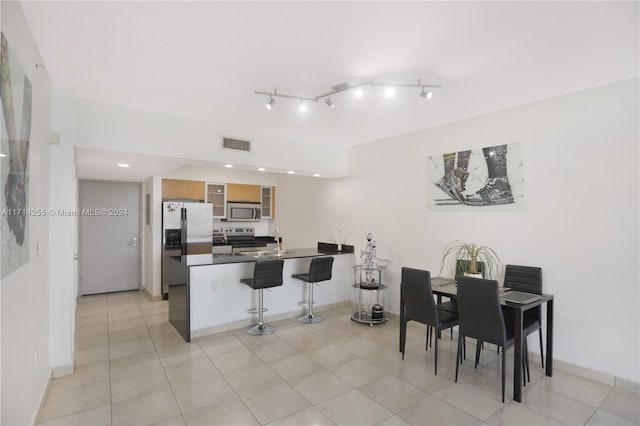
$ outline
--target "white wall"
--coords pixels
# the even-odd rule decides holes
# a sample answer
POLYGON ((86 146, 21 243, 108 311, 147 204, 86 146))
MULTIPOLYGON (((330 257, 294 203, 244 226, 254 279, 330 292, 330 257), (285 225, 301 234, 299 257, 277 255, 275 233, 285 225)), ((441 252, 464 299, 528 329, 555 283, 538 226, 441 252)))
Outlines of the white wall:
MULTIPOLYGON (((50 241, 55 241, 56 249, 50 252, 50 319, 51 365, 54 369, 54 377, 73 373, 74 361, 75 304, 77 294, 77 277, 78 264, 75 258, 78 254, 78 223, 77 216, 57 216, 51 218, 50 241)), ((60 135, 60 144, 51 146, 49 185, 52 196, 49 205, 51 209, 74 210, 78 208, 77 180, 75 170, 75 153, 73 147, 69 142, 75 136, 75 127, 71 121, 62 125, 57 125, 54 131, 60 135)), ((61 117, 65 117, 70 111, 54 104, 52 111, 52 124, 64 121, 61 117)))
POLYGON ((162 197, 161 176, 153 176, 145 182, 145 192, 151 193, 151 226, 147 227, 145 224, 147 238, 145 242, 146 248, 148 254, 145 259, 147 271, 145 287, 150 294, 154 296, 161 296, 161 270, 159 266, 162 253, 162 240, 161 229, 162 223, 161 219, 162 213, 160 208, 162 197))
MULTIPOLYGON (((639 260, 638 83, 636 79, 539 102, 479 117, 353 147, 349 153, 350 177, 335 181, 332 214, 342 210, 345 214, 336 214, 334 227, 344 226, 350 235, 360 236, 372 231, 378 242, 378 255, 392 260, 388 278, 391 286, 387 306, 393 312, 398 312, 400 271, 402 266, 425 268, 438 275, 441 249, 449 241, 458 239, 490 245, 497 251, 505 264, 537 265, 543 267, 544 291, 555 295, 554 355, 557 359, 639 382, 639 260), (526 178, 526 208, 522 211, 483 212, 437 212, 428 207, 427 158, 459 149, 521 142, 525 148, 526 178)), ((531 342, 531 350, 537 350, 537 343, 531 342)))
MULTIPOLYGON (((29 261, 1 281, 1 334, 2 338, 1 357, 1 425, 33 424, 50 375, 49 338, 49 297, 50 293, 48 272, 50 248, 49 239, 49 219, 45 217, 27 217, 29 261), (41 248, 38 254, 37 245, 41 248)), ((1 2, 1 27, 15 56, 32 84, 32 116, 28 168, 29 178, 28 209, 47 208, 49 199, 48 173, 49 169, 49 146, 51 103, 51 82, 45 69, 35 69, 36 60, 41 63, 39 54, 18 2, 1 2)))

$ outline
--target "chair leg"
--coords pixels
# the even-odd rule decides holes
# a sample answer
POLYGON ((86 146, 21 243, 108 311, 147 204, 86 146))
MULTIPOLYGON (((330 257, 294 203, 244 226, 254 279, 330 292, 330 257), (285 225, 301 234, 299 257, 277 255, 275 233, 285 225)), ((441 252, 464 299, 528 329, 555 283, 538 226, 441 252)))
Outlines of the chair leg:
POLYGON ((462 340, 462 358, 464 358, 460 360, 460 365, 464 364, 463 363, 463 359, 466 359, 466 337, 463 337, 462 340))
POLYGON ((435 342, 435 363, 434 361, 435 366, 435 370, 434 375, 437 375, 437 370, 438 352, 438 340, 436 337, 435 342))
POLYGON ((506 352, 503 347, 502 354, 502 370, 501 374, 502 392, 502 401, 504 404, 505 400, 505 380, 506 374, 505 376, 506 356, 506 352))
POLYGON ((544 370, 544 358, 543 343, 542 328, 539 328, 539 337, 540 349, 541 365, 544 370))
POLYGON ((461 350, 462 352, 461 342, 463 337, 459 333, 457 348, 456 366, 455 375, 455 382, 457 383, 459 367, 461 360, 460 361, 461 350))
POLYGON ((404 360, 405 350, 406 335, 407 323, 403 317, 400 322, 400 351, 402 354, 402 360, 404 360))
POLYGON ((431 328, 428 324, 427 326, 426 337, 426 341, 425 350, 428 350, 430 342, 430 334, 431 328))
POLYGON ((321 322, 325 319, 318 315, 313 315, 313 289, 314 283, 308 283, 309 287, 309 304, 308 313, 298 319, 299 322, 304 323, 317 323, 321 322))
POLYGON ((481 344, 482 342, 477 340, 476 343, 476 351, 475 364, 474 368, 477 368, 477 366, 479 363, 480 356, 481 344))

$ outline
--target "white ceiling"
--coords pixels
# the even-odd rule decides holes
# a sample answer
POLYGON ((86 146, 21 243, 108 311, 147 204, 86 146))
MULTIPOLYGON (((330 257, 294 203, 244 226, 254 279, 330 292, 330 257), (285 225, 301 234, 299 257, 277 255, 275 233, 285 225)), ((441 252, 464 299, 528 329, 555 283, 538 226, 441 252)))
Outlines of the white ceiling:
POLYGON ((638 3, 584 2, 240 2, 26 2, 21 3, 53 82, 74 85, 78 96, 265 131, 302 140, 352 145, 638 76, 638 3), (306 115, 297 112, 297 102, 281 98, 271 112, 264 108, 266 98, 253 94, 254 90, 271 91, 313 97, 342 82, 356 83, 372 78, 379 81, 411 83, 420 78, 424 83, 443 84, 431 101, 418 96, 418 89, 400 89, 392 100, 382 98, 381 88, 367 88, 364 97, 357 101, 349 91, 332 97, 338 106, 330 111, 322 102, 311 105, 306 115))

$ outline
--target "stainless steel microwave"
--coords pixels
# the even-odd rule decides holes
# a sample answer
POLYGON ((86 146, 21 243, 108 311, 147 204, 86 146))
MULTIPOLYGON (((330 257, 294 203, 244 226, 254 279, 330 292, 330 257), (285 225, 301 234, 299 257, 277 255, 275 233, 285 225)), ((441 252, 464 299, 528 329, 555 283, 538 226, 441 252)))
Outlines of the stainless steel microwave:
POLYGON ((227 214, 226 221, 259 221, 261 217, 261 203, 245 203, 227 202, 227 214))

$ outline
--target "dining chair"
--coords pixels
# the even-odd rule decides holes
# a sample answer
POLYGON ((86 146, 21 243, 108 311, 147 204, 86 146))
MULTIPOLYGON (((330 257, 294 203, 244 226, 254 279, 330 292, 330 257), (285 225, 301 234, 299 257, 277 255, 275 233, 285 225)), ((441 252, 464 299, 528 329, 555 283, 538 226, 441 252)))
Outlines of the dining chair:
MULTIPOLYGON (((456 298, 452 298, 448 301, 438 304, 439 309, 452 313, 457 314, 458 310, 456 298)), ((456 268, 455 277, 464 276, 464 272, 468 269, 469 260, 459 259, 456 263, 456 268)), ((482 274, 483 278, 486 278, 485 273, 485 268, 483 262, 477 262, 477 266, 478 272, 482 274)), ((451 329, 451 339, 453 335, 453 329, 451 329)))
MULTIPOLYGON (((400 318, 400 350, 404 361, 407 325, 411 320, 427 325, 426 346, 428 349, 429 339, 429 327, 433 327, 437 332, 452 327, 458 324, 458 316, 449 312, 439 310, 434 302, 429 271, 403 267, 401 271, 401 295, 400 318)), ((438 350, 438 340, 436 336, 435 343, 434 361, 435 367, 434 374, 437 374, 438 350)))
MULTIPOLYGON (((542 294, 542 269, 537 267, 514 265, 506 265, 505 273, 504 286, 514 290, 538 294, 542 294)), ((541 307, 539 306, 526 311, 523 316, 523 332, 526 337, 536 331, 540 332, 539 333, 540 355, 542 368, 544 368, 544 364, 541 307)), ((508 309, 503 309, 506 321, 511 323, 515 320, 513 311, 508 309)), ((527 341, 525 338, 525 355, 528 356, 528 348, 527 341)), ((527 377, 530 381, 530 375, 527 367, 527 377)))
POLYGON ((481 342, 492 343, 502 348, 502 368, 502 403, 505 395, 506 350, 514 345, 513 327, 506 328, 499 297, 498 281, 466 277, 459 277, 457 281, 458 286, 457 292, 459 327, 458 350, 455 377, 457 383, 460 358, 460 353, 464 339, 468 337, 477 339, 475 365, 476 369, 479 362, 481 342))

